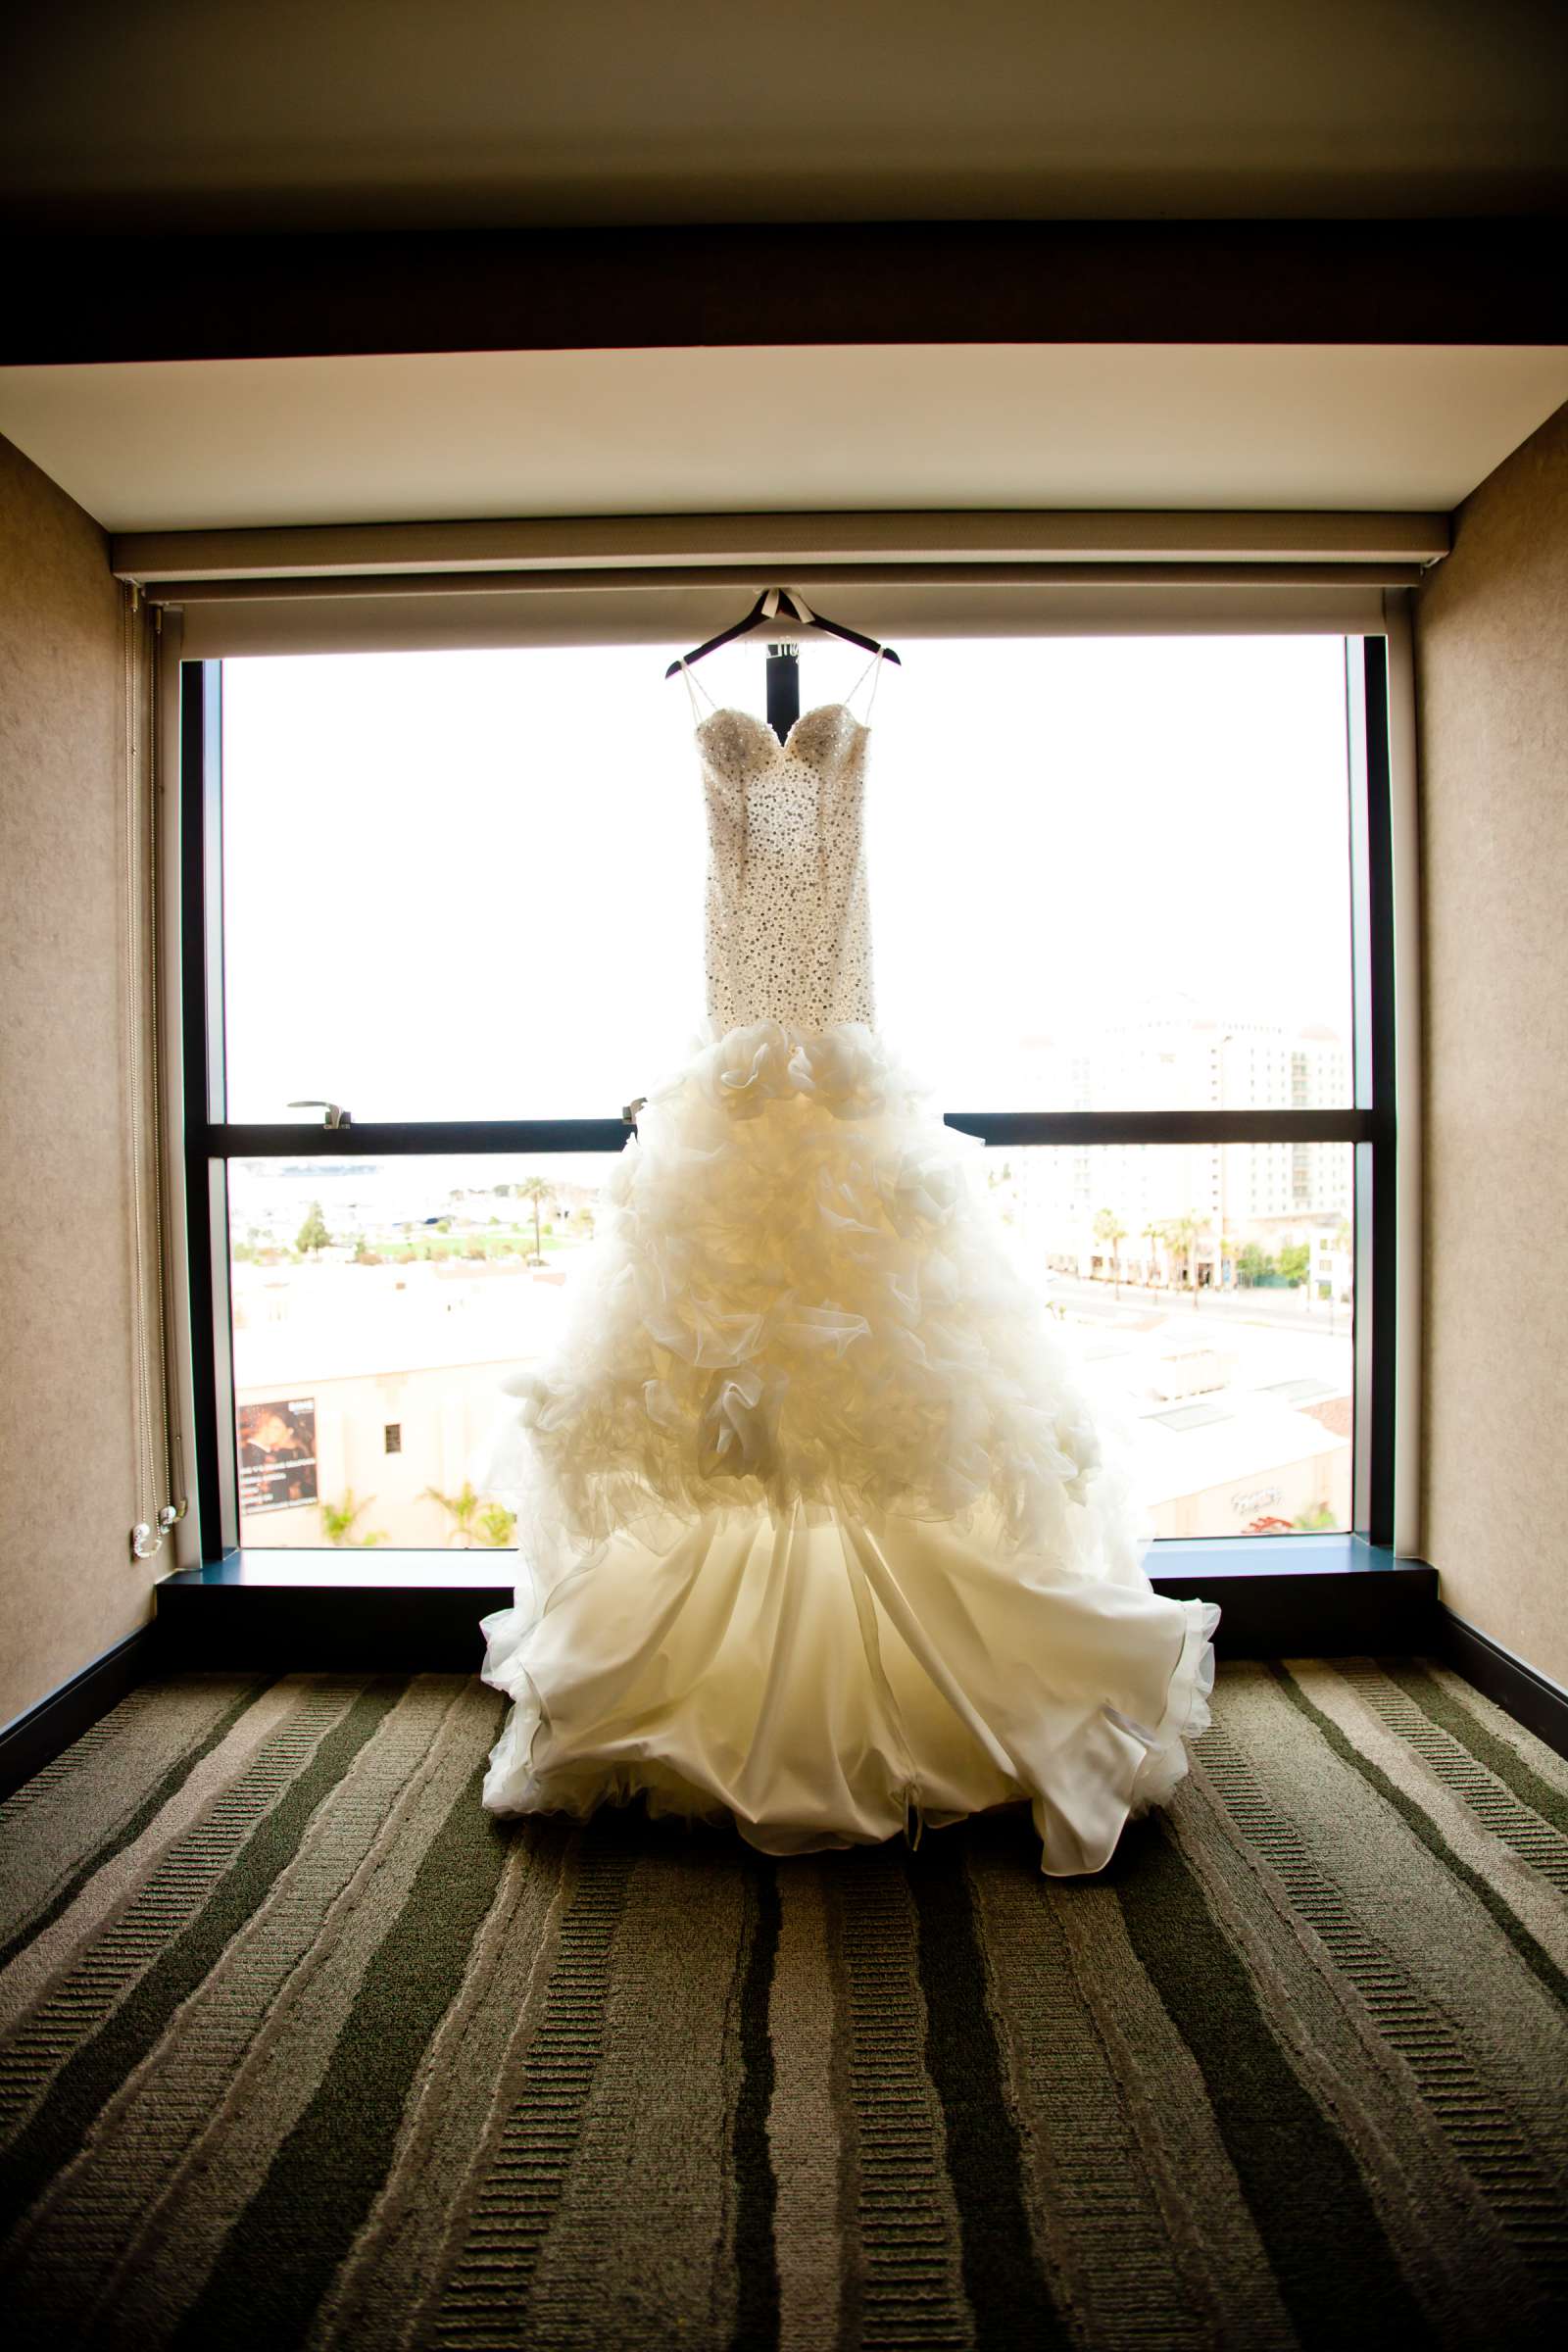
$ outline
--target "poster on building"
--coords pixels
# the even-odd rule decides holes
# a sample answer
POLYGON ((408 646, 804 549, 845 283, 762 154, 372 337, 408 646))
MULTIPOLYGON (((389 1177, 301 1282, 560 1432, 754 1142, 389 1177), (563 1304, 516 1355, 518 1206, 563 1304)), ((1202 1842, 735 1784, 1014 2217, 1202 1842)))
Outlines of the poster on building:
POLYGON ((244 1512, 264 1511, 318 1501, 315 1399, 307 1399, 240 1404, 238 1414, 240 1504, 244 1512))

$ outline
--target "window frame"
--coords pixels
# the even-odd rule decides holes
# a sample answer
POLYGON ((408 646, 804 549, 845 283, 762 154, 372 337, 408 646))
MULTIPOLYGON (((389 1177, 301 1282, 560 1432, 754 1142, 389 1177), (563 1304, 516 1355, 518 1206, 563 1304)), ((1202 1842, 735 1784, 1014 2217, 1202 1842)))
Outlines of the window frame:
MULTIPOLYGON (((1414 741, 1407 614, 1401 594, 1384 597, 1385 629, 1345 623, 1346 650, 1352 983, 1352 1102, 1333 1109, 1040 1112, 947 1111, 948 1125, 1000 1146, 1345 1142, 1353 1146, 1351 1529, 1345 1535, 1160 1539, 1149 1564, 1282 1575, 1309 1567, 1385 1566, 1415 1555, 1420 1168, 1412 1152, 1398 1153, 1398 1095, 1410 1095, 1418 1066, 1414 982, 1414 741)), ((167 1182, 175 1276, 170 1313, 177 1448, 188 1510, 178 1532, 179 1566, 230 1574, 242 1569, 226 1173, 229 1159, 353 1153, 356 1157, 619 1152, 630 1131, 623 1120, 369 1122, 339 1131, 308 1123, 258 1125, 227 1121, 223 1057, 221 656, 184 657, 178 609, 161 613, 163 878, 180 912, 165 974, 167 1182)), ((1211 621, 1182 633, 1228 634, 1223 621, 1211 621)))

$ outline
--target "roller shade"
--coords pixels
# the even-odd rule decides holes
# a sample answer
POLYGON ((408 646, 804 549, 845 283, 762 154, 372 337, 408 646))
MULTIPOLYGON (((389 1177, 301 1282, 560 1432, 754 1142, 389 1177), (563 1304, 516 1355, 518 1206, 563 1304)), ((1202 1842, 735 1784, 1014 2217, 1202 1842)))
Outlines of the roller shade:
POLYGON ((129 535, 114 542, 114 569, 157 602, 183 612, 187 656, 591 643, 695 643, 723 625, 766 583, 792 581, 813 602, 882 638, 1103 633, 1355 631, 1380 626, 1382 590, 1413 585, 1448 546, 1447 518, 1421 514, 915 514, 601 517, 129 535))

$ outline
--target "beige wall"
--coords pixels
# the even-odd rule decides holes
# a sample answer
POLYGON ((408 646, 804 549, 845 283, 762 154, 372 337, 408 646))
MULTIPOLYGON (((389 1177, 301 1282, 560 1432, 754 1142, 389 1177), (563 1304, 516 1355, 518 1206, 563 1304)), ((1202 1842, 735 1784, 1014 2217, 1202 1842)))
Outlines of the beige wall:
MULTIPOLYGON (((98 526, 8 443, 0 439, 0 1492, 6 1502, 0 1585, 0 1724, 10 1720, 148 1618, 154 1566, 130 1558, 129 1528, 166 1497, 150 1491, 138 1430, 127 1028, 127 875, 145 883, 145 800, 139 787, 134 829, 126 808, 127 678, 142 676, 98 526)), ((144 915, 137 913, 138 955, 145 953, 144 915)), ((146 1012, 144 976, 136 990, 139 1017, 146 1012)))
POLYGON ((1568 1273, 1568 408, 1562 409, 1502 465, 1459 509, 1454 550, 1418 595, 1416 613, 1425 924, 1425 1455, 1421 1543, 1450 1608, 1556 1682, 1568 1685, 1568 1386, 1564 1371, 1563 1301, 1568 1273))

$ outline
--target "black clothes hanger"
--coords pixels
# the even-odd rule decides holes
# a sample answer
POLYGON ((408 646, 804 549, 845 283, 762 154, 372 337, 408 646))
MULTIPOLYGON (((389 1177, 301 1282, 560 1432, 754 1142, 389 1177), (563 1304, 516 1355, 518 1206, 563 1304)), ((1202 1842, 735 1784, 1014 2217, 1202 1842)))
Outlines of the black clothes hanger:
POLYGON ((763 590, 747 615, 667 667, 666 678, 674 677, 681 667, 693 664, 714 651, 765 623, 773 623, 773 635, 779 634, 776 623, 779 615, 799 625, 824 631, 900 665, 899 654, 858 631, 830 619, 809 608, 798 591, 780 587, 763 590))

